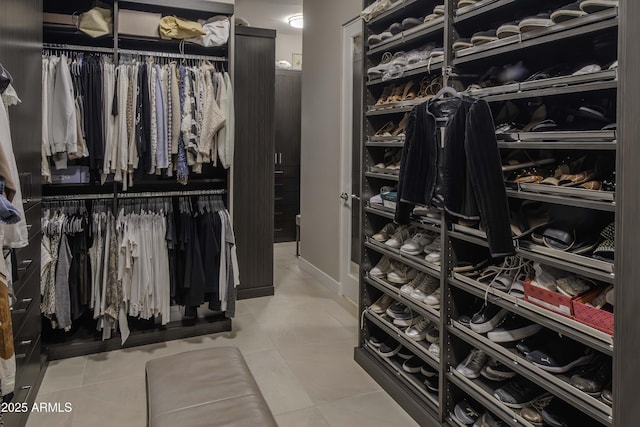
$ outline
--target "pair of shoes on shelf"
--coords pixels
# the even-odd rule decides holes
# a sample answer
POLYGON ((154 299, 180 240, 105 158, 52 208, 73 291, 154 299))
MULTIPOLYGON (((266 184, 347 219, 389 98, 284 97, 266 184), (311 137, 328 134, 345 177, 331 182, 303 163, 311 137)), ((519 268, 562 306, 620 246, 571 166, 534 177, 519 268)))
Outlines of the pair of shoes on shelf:
POLYGON ((412 281, 402 286, 399 290, 403 293, 418 301, 422 302, 435 309, 440 309, 440 284, 438 279, 424 272, 420 272, 412 281))
POLYGON ((404 137, 406 128, 409 118, 409 114, 405 112, 405 114, 398 124, 397 126, 392 120, 388 122, 373 135, 376 137, 404 137))
POLYGON ((386 280, 394 284, 403 285, 409 282, 415 278, 418 272, 405 264, 393 260, 385 255, 381 259, 376 266, 369 271, 369 276, 376 278, 386 278, 386 280))

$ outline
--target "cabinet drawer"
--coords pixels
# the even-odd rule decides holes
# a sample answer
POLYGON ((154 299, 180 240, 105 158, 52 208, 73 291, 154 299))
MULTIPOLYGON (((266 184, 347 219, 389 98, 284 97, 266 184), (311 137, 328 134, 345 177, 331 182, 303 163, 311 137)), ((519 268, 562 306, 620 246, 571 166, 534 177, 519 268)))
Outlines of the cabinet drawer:
POLYGON ((30 274, 14 284, 14 290, 17 300, 19 300, 27 298, 31 298, 39 301, 40 297, 40 277, 39 270, 32 269, 30 274))
POLYGON ((41 234, 39 230, 38 232, 29 242, 28 246, 21 248, 15 250, 16 258, 17 278, 14 278, 14 282, 19 282, 24 278, 28 277, 32 270, 39 268, 41 241, 41 234))
POLYGON ((276 194, 293 192, 294 193, 299 193, 300 184, 298 178, 276 178, 274 182, 274 188, 276 194))
POLYGON ((22 361, 18 367, 18 361, 17 361, 16 384, 16 390, 20 390, 27 388, 33 390, 35 385, 38 380, 38 377, 42 368, 42 364, 40 340, 38 338, 33 346, 29 355, 22 361))
POLYGON ((14 337, 20 334, 22 329, 27 325, 30 316, 40 322, 39 309, 39 299, 29 298, 20 298, 11 309, 11 314, 14 337))
POLYGON ((25 220, 27 225, 28 233, 28 238, 30 242, 41 230, 41 204, 39 203, 29 207, 25 212, 25 220))
POLYGON ((299 167, 294 166, 275 165, 274 175, 276 182, 280 179, 285 178, 297 178, 299 175, 299 167))
MULTIPOLYGON (((16 355, 20 352, 27 354, 31 351, 24 347, 29 347, 35 343, 40 335, 41 331, 41 322, 42 322, 38 306, 34 303, 28 314, 21 319, 21 323, 13 323, 14 339, 15 351, 16 355)), ((14 319, 12 316, 12 323, 14 319)))

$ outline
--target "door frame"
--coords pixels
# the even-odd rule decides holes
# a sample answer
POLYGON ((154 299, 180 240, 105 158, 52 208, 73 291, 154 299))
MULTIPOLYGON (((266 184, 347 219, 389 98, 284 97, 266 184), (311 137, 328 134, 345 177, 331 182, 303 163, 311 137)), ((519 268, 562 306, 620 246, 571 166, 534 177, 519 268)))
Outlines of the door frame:
POLYGON ((351 196, 356 189, 352 188, 352 179, 353 121, 351 116, 353 111, 353 61, 354 39, 364 31, 361 18, 357 18, 343 25, 342 30, 342 62, 341 107, 341 192, 347 193, 348 197, 347 202, 341 202, 340 234, 341 238, 340 247, 340 294, 357 304, 359 303, 359 272, 352 267, 351 256, 351 224, 352 216, 351 209, 345 209, 345 203, 352 207, 351 196))

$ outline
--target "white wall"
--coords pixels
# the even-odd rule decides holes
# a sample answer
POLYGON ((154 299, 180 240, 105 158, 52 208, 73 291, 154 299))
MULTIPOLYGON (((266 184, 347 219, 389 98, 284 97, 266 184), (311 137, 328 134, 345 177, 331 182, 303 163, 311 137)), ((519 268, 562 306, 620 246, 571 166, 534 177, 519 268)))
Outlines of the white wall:
POLYGON ((276 60, 286 60, 292 64, 292 53, 303 53, 303 45, 302 34, 297 35, 293 34, 289 34, 278 32, 276 40, 276 60))
POLYGON ((305 1, 303 5, 305 24, 303 36, 302 115, 301 190, 301 253, 303 260, 320 270, 336 282, 340 281, 340 240, 351 236, 340 236, 340 206, 341 124, 342 114, 341 110, 342 52, 342 25, 356 17, 361 10, 362 1, 358 0, 325 0, 321 1, 305 1))

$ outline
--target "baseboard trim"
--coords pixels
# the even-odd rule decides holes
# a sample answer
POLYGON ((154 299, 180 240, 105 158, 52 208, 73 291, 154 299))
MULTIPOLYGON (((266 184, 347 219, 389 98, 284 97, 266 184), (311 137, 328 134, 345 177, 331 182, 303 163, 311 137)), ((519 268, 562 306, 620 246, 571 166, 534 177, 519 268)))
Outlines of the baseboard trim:
POLYGON ((298 258, 298 262, 300 269, 308 273, 315 279, 328 289, 333 292, 339 295, 341 291, 341 287, 339 282, 335 281, 332 277, 327 274, 305 259, 302 256, 298 258))
POLYGON ((237 292, 237 299, 239 300, 250 299, 268 296, 274 296, 275 291, 273 286, 269 286, 265 287, 246 289, 239 289, 237 292))

